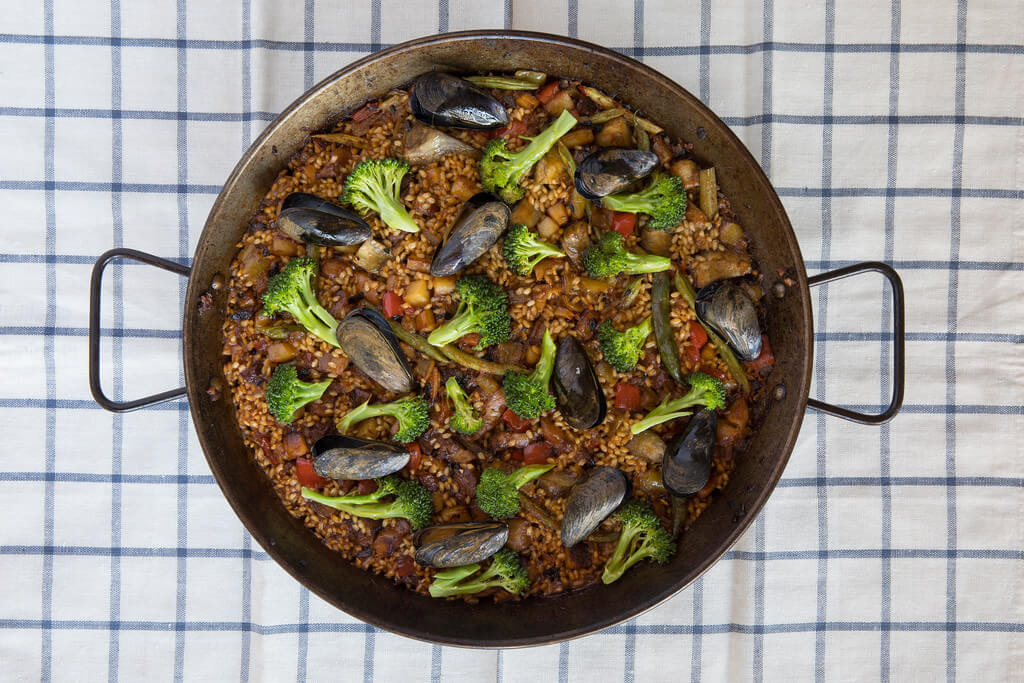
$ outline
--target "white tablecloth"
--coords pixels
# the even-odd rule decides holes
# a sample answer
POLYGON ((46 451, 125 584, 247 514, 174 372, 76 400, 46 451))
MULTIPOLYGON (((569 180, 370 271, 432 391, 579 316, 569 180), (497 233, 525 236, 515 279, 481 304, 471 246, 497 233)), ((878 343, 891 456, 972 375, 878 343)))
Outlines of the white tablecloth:
MULTIPOLYGON (((5 444, 0 471, 0 679, 395 680, 605 681, 704 680, 1018 680, 1024 670, 1022 632, 1022 428, 1024 244, 1024 26, 1021 2, 803 2, 506 0, 505 5, 467 0, 340 2, 46 0, 40 5, 3 0, 0 17, 0 195, 5 212, 0 262, 0 424, 5 444), (223 500, 199 449, 183 401, 119 417, 104 412, 91 400, 86 379, 87 282, 94 257, 112 246, 129 246, 188 262, 208 209, 233 164, 260 130, 305 89, 340 67, 381 47, 439 31, 505 26, 578 36, 636 57, 698 94, 733 127, 769 173, 791 217, 811 273, 866 259, 885 260, 900 270, 907 292, 907 396, 901 416, 879 429, 809 413, 785 476, 761 516, 730 553, 693 586, 633 622, 567 644, 500 652, 431 647, 367 627, 311 596, 256 547, 223 500)), ((175 276, 135 265, 114 269, 104 296, 104 381, 110 392, 132 398, 181 384, 179 325, 184 283, 175 276)), ((815 396, 875 410, 888 399, 891 355, 881 279, 869 275, 816 291, 815 396)))

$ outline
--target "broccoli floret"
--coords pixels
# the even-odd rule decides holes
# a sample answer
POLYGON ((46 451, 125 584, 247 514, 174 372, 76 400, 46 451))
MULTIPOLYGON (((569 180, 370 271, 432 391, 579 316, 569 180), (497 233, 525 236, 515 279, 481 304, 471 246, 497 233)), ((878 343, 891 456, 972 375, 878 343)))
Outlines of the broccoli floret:
POLYGON ((631 433, 637 434, 661 423, 691 414, 686 408, 700 405, 711 410, 724 408, 725 402, 725 390, 721 381, 716 378, 701 372, 695 372, 686 377, 691 389, 687 394, 679 398, 673 399, 666 398, 656 407, 642 419, 631 426, 631 433))
POLYGON ((304 382, 298 378, 297 369, 291 364, 278 365, 266 386, 265 397, 269 410, 279 422, 290 423, 294 418, 296 412, 304 406, 320 398, 333 381, 329 379, 320 382, 310 383, 304 382))
POLYGON ((508 297, 502 288, 483 275, 468 275, 460 278, 456 283, 455 291, 460 298, 459 305, 453 318, 433 331, 426 340, 434 346, 443 346, 471 333, 479 333, 479 341, 475 348, 482 349, 488 346, 506 341, 510 337, 511 323, 507 303, 508 297))
POLYGON ((519 152, 509 152, 505 138, 496 138, 486 146, 480 164, 481 181, 485 189, 500 196, 505 202, 512 203, 521 199, 526 192, 518 185, 521 179, 555 144, 558 140, 575 126, 577 121, 567 109, 554 122, 532 139, 528 145, 519 152))
POLYGON ((401 479, 393 475, 377 480, 378 490, 366 495, 331 497, 320 494, 305 487, 300 490, 303 497, 359 517, 375 519, 406 518, 414 530, 430 524, 433 513, 433 502, 431 493, 417 481, 401 479), (390 502, 381 502, 382 498, 393 495, 394 499, 390 502))
POLYGON ((509 548, 502 548, 492 557, 491 564, 479 574, 475 574, 480 568, 480 564, 471 564, 453 568, 438 572, 429 588, 430 595, 436 598, 477 593, 493 587, 500 587, 512 594, 523 595, 531 585, 527 572, 520 562, 518 554, 509 548))
POLYGON ((340 201, 351 205, 365 215, 371 212, 377 212, 384 223, 390 228, 412 233, 419 232, 420 228, 402 204, 400 198, 400 187, 403 176, 410 170, 409 163, 393 158, 380 160, 364 160, 357 165, 346 179, 340 201))
POLYGON ((612 325, 610 321, 604 321, 599 327, 596 335, 604 358, 613 368, 621 372, 629 372, 634 369, 642 351, 646 340, 652 331, 652 322, 650 316, 639 324, 622 332, 617 331, 612 325))
POLYGON ((429 404, 425 399, 419 396, 407 396, 392 402, 381 404, 370 404, 369 400, 345 414, 337 424, 338 432, 345 435, 354 424, 369 418, 379 416, 391 416, 398 420, 399 428, 393 437, 396 441, 406 443, 413 441, 427 429, 430 423, 429 404))
POLYGON ((602 576, 602 583, 609 584, 620 578, 631 566, 644 559, 649 559, 664 565, 676 552, 676 545, 670 533, 663 528, 651 509, 647 504, 634 499, 618 510, 614 517, 622 522, 622 529, 613 555, 606 562, 602 576))
POLYGON ((280 273, 270 279, 263 301, 265 315, 272 315, 283 310, 288 313, 308 331, 333 346, 340 347, 336 334, 338 322, 330 313, 319 304, 311 281, 317 274, 318 267, 315 260, 305 257, 292 259, 280 273))
POLYGON ((528 276, 540 261, 548 257, 565 257, 564 253, 553 245, 539 240, 524 224, 515 224, 509 228, 505 238, 502 250, 502 254, 509 268, 521 276, 528 276))
POLYGON ((446 393, 454 406, 454 412, 449 419, 449 426, 455 431, 469 435, 473 434, 481 428, 483 421, 476 413, 468 398, 458 382, 453 376, 446 381, 445 387, 446 393))
POLYGON ((669 270, 672 266, 671 259, 662 256, 637 254, 627 251, 624 247, 624 237, 616 231, 610 231, 603 234, 598 243, 590 245, 584 252, 583 263, 587 272, 591 277, 598 278, 612 277, 621 273, 637 274, 669 270))
POLYGON ((552 469, 554 465, 528 465, 508 474, 496 468, 487 468, 482 473, 476 488, 476 501, 478 506, 489 515, 496 518, 509 518, 518 513, 521 504, 518 491, 521 487, 552 469))
POLYGON ((530 375, 510 370, 503 376, 503 387, 507 406, 519 416, 529 419, 535 419, 543 413, 555 407, 555 399, 548 391, 550 378, 552 374, 556 352, 556 347, 550 332, 546 330, 542 341, 540 358, 530 375))
POLYGON ((602 199, 602 206, 613 210, 634 213, 644 213, 651 216, 648 227, 664 230, 671 228, 682 222, 685 215, 687 198, 681 179, 674 175, 657 174, 648 187, 639 192, 631 194, 616 194, 607 196, 602 199))

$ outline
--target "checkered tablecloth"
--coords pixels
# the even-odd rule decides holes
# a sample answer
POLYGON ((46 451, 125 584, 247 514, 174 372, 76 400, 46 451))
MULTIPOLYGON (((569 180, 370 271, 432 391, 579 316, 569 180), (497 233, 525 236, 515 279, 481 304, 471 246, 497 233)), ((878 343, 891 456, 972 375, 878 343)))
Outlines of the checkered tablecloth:
MULTIPOLYGON (((835 1, 521 0, 228 1, 4 0, 0 5, 0 191, 4 215, 0 253, 0 444, 0 680, 363 680, 631 681, 682 680, 1020 680, 1024 667, 1022 384, 1024 380, 1024 95, 1024 8, 1020 1, 835 1), (90 398, 86 377, 87 283, 94 257, 113 246, 130 246, 188 263, 211 203, 232 166, 254 137, 294 98, 334 70, 381 47, 439 31, 498 27, 539 30, 578 36, 643 60, 700 96, 737 132, 770 175, 790 215, 811 273, 866 259, 886 260, 902 273, 907 293, 907 396, 902 414, 889 425, 873 429, 810 413, 780 486, 747 534, 709 573, 668 602, 628 623, 570 643, 526 650, 477 651, 432 647, 365 626, 310 595, 255 546, 221 496, 198 447, 184 401, 118 417, 102 411, 90 398)), ((112 268, 104 295, 103 354, 107 390, 125 399, 181 385, 179 333, 184 284, 176 276, 136 265, 112 268)), ((866 276, 817 290, 814 396, 874 410, 888 401, 890 306, 879 277, 866 276)))

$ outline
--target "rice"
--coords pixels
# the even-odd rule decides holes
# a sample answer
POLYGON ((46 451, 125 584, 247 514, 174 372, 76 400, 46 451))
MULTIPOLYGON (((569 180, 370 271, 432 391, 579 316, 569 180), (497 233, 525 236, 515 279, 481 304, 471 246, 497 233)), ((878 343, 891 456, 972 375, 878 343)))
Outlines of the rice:
MULTIPOLYGON (((307 247, 291 241, 274 228, 282 200, 293 192, 306 192, 336 202, 352 169, 363 158, 402 157, 404 132, 412 120, 405 92, 393 94, 369 118, 342 121, 334 130, 362 138, 363 148, 312 139, 284 167, 253 217, 232 266, 224 325, 224 371, 244 439, 288 510, 345 559, 425 594, 434 570, 415 564, 408 521, 360 519, 301 498, 295 464, 321 436, 334 432, 334 421, 367 398, 380 402, 397 399, 356 370, 341 351, 311 335, 295 331, 282 340, 268 339, 264 328, 273 323, 259 314, 268 277, 307 247), (276 364, 268 359, 268 348, 295 354, 291 359, 309 381, 335 380, 321 399, 305 407, 291 425, 280 424, 267 410, 264 388, 276 364)), ((539 332, 548 329, 556 337, 576 335, 595 362, 609 406, 605 423, 583 433, 569 426, 556 409, 519 435, 510 435, 501 422, 468 453, 451 449, 457 441, 448 428, 440 394, 434 402, 430 429, 418 440, 423 456, 416 471, 401 474, 418 479, 434 495, 434 523, 487 518, 472 502, 472 487, 486 466, 516 467, 520 448, 491 448, 502 439, 528 443, 559 433, 569 445, 555 450, 551 460, 559 470, 580 475, 594 465, 616 466, 633 478, 635 495, 649 502, 667 527, 671 525, 671 505, 665 492, 650 485, 652 464, 629 452, 629 424, 638 416, 615 408, 615 386, 626 381, 643 388, 646 411, 667 393, 686 393, 667 378, 652 337, 633 372, 619 373, 604 363, 593 335, 596 325, 607 318, 619 329, 635 325, 651 313, 650 275, 629 307, 620 305, 630 278, 622 276, 601 292, 567 259, 547 260, 527 278, 513 274, 505 266, 496 245, 465 272, 484 273, 510 293, 514 340, 528 357, 538 352, 539 332)), ((424 270, 442 237, 451 229, 467 194, 481 190, 477 161, 453 153, 429 165, 414 167, 403 184, 402 199, 422 231, 411 235, 387 229, 374 213, 366 218, 377 240, 389 248, 392 256, 378 273, 370 274, 352 264, 353 248, 314 248, 321 263, 317 297, 338 320, 354 307, 368 305, 378 308, 387 291, 403 295, 415 281, 425 280, 430 288, 437 283, 424 270)), ((565 496, 534 482, 522 488, 537 508, 522 511, 513 523, 517 548, 533 580, 530 595, 550 595, 595 584, 615 542, 585 542, 570 550, 562 547, 557 527, 563 515, 565 496)), ((438 364, 404 347, 421 387, 454 374, 478 411, 483 409, 500 378, 487 378, 452 364, 438 364)), ((707 223, 684 222, 671 236, 671 256, 686 264, 726 248, 717 238, 722 215, 707 223)), ((570 201, 572 182, 565 174, 555 183, 539 183, 531 174, 522 182, 526 200, 542 213, 570 201)), ((688 527, 709 503, 713 492, 726 486, 736 451, 716 448, 713 476, 707 488, 686 500, 688 527)), ((438 325, 456 308, 450 295, 432 293, 428 305, 402 317, 402 325, 413 331, 426 310, 438 325)), ((681 296, 672 294, 670 318, 680 350, 693 345, 689 322, 696 318, 681 296)), ((377 418, 358 423, 355 435, 387 440, 393 428, 388 420, 377 418)), ((531 136, 551 119, 543 111, 514 108, 511 120, 526 122, 531 136)), ((697 362, 681 352, 684 370, 714 369, 727 378, 728 370, 716 355, 697 362)), ((475 130, 452 134, 480 149, 491 136, 475 130)), ((331 482, 320 492, 337 496, 351 489, 355 482, 331 482)), ((655 428, 666 436, 678 430, 679 421, 655 428)), ((608 537, 618 523, 607 519, 598 531, 608 537)), ((640 250, 636 235, 627 238, 627 249, 640 250)), ((553 241, 558 241, 568 225, 561 225, 553 241)), ((514 150, 525 142, 512 140, 514 150)))

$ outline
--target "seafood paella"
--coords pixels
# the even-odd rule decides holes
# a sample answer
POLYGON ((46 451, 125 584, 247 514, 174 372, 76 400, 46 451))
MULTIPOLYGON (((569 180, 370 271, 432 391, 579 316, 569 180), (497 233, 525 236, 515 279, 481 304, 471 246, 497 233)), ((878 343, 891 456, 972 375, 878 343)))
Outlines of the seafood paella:
POLYGON ((223 332, 224 372, 242 436, 288 510, 344 560, 436 598, 501 600, 550 595, 616 581, 648 562, 667 563, 744 452, 761 405, 762 382, 775 361, 764 328, 760 278, 742 226, 718 186, 714 166, 694 157, 690 146, 615 98, 585 83, 532 71, 459 77, 434 71, 353 111, 328 131, 313 135, 281 171, 251 220, 231 269, 223 332))

